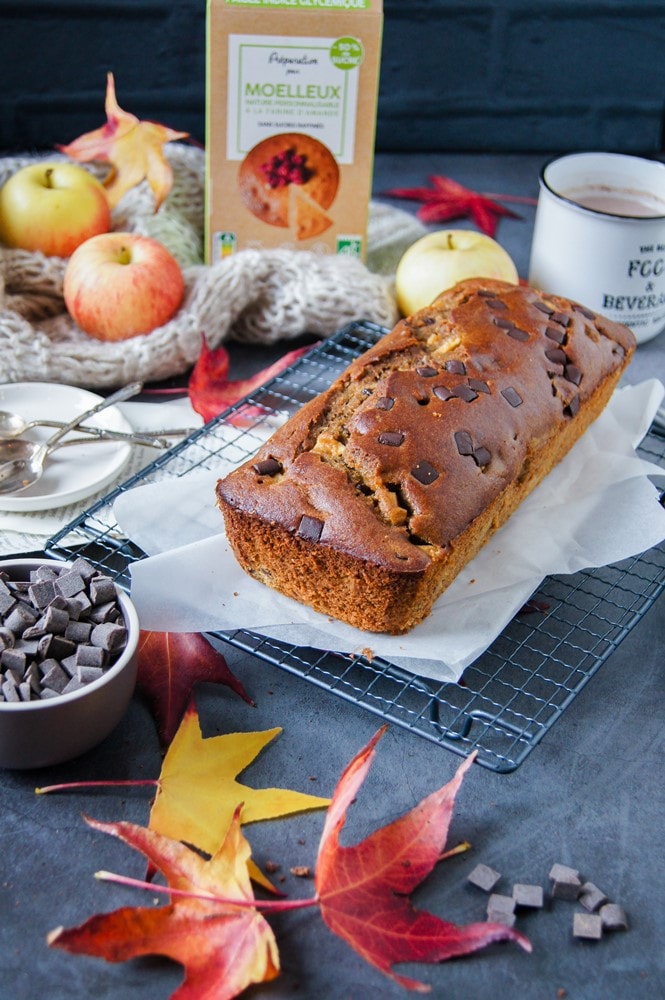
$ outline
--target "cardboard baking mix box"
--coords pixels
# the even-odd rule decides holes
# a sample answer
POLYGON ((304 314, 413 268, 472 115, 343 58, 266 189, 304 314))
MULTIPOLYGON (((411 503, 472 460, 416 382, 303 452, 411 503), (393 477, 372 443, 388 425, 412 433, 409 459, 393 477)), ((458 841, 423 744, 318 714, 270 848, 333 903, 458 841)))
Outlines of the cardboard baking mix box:
POLYGON ((211 263, 242 249, 285 247, 365 256, 367 220, 371 189, 383 13, 381 0, 207 0, 206 173, 206 259, 211 263))

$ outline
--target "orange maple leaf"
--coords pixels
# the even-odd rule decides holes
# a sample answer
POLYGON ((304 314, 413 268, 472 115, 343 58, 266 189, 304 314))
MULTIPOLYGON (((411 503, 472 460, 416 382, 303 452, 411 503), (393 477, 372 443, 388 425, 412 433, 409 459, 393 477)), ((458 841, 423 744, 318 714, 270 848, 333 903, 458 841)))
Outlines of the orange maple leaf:
POLYGON ((334 793, 320 842, 315 879, 322 917, 327 926, 372 965, 404 987, 424 992, 430 989, 425 983, 393 973, 393 965, 404 962, 436 962, 470 953, 496 941, 511 940, 530 951, 530 943, 523 935, 503 925, 487 922, 458 926, 427 912, 414 910, 408 896, 432 870, 440 858, 447 836, 456 794, 474 757, 467 757, 449 783, 427 797, 401 818, 378 830, 356 845, 344 847, 339 844, 339 834, 345 822, 347 809, 354 799, 370 767, 376 743, 385 730, 385 726, 352 761, 345 770, 334 793))
POLYGON ((103 182, 107 192, 110 206, 115 207, 126 192, 146 179, 154 195, 156 212, 170 191, 174 180, 172 170, 162 148, 166 142, 188 137, 188 133, 176 131, 166 126, 150 121, 142 121, 132 114, 121 109, 116 100, 114 76, 108 72, 105 105, 107 123, 94 131, 83 134, 69 144, 57 146, 59 151, 80 162, 100 161, 109 163, 112 169, 103 182))
POLYGON ((216 1000, 230 1000, 251 984, 273 980, 279 973, 279 954, 273 933, 265 918, 250 903, 254 899, 248 874, 249 846, 240 830, 239 817, 237 812, 222 845, 209 861, 186 846, 149 830, 126 822, 104 823, 88 819, 91 827, 117 837, 141 852, 163 873, 170 887, 185 895, 174 895, 168 905, 158 908, 124 907, 109 913, 94 916, 79 926, 69 929, 57 928, 48 935, 48 945, 72 953, 99 957, 111 962, 121 962, 144 955, 164 955, 184 965, 185 980, 172 996, 172 1000, 182 1000, 214 996, 216 1000), (240 905, 203 898, 207 895, 237 900, 240 905))

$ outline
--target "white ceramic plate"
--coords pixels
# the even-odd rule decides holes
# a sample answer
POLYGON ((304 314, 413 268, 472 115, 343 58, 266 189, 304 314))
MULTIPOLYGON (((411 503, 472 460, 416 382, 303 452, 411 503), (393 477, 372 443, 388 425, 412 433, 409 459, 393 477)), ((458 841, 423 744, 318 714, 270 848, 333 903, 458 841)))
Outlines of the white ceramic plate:
MULTIPOLYGON (((23 512, 42 511, 66 505, 88 497, 100 490, 118 476, 130 457, 132 445, 112 442, 94 443, 59 448, 46 462, 44 473, 38 482, 20 494, 0 496, 0 511, 23 512)), ((103 397, 83 389, 54 383, 23 382, 0 384, 0 409, 17 413, 26 420, 46 419, 66 422, 100 402, 103 397)), ((85 421, 91 425, 131 433, 132 427, 115 405, 85 421)), ((54 428, 40 427, 26 432, 24 437, 42 442, 55 432, 54 428)))

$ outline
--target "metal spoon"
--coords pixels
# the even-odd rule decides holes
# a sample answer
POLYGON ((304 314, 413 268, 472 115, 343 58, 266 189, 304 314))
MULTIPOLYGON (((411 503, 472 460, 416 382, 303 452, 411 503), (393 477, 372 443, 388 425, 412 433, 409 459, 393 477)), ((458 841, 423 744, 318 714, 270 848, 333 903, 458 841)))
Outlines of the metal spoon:
MULTIPOLYGON (((17 438, 27 431, 37 427, 47 427, 60 429, 64 426, 64 422, 52 420, 37 420, 27 421, 18 414, 11 411, 0 410, 0 439, 7 440, 17 438)), ((131 440, 135 443, 141 443, 135 440, 137 435, 95 426, 85 425, 77 425, 77 430, 97 438, 124 440, 131 440)), ((171 428, 152 431, 143 435, 144 438, 183 437, 193 432, 194 428, 171 428)))
POLYGON ((152 438, 144 438, 139 435, 133 436, 128 434, 123 439, 100 437, 77 437, 59 441, 48 447, 45 456, 41 456, 42 445, 37 442, 21 439, 0 440, 0 493, 18 492, 37 481, 33 478, 28 481, 35 468, 39 469, 39 478, 43 471, 43 461, 56 450, 65 447, 95 444, 114 443, 114 444, 131 443, 158 449, 169 448, 169 443, 166 439, 152 438), (20 488, 15 486, 14 479, 20 473, 20 488), (8 479, 2 479, 6 474, 8 479), (25 470, 31 470, 30 474, 25 470))
MULTIPOLYGON (((115 404, 139 393, 142 388, 142 382, 134 382, 124 387, 63 425, 43 443, 37 445, 29 457, 9 459, 0 465, 0 494, 8 494, 22 492, 40 479, 46 459, 50 453, 65 435, 82 424, 88 418, 115 404)), ((8 442, 15 445, 20 442, 8 442)))

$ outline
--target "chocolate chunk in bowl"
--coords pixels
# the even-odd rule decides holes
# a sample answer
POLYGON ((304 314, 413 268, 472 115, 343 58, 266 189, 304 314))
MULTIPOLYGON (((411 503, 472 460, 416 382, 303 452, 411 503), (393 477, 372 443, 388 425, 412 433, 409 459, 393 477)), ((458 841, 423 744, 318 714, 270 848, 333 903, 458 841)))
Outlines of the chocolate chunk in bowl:
POLYGON ((0 561, 0 588, 9 606, 0 616, 2 647, 0 654, 0 767, 18 769, 42 767, 64 762, 89 750, 109 735, 125 713, 135 687, 139 625, 134 605, 109 579, 80 558, 69 564, 46 559, 15 559, 0 561), (52 601, 42 605, 50 589, 52 583, 52 601))

